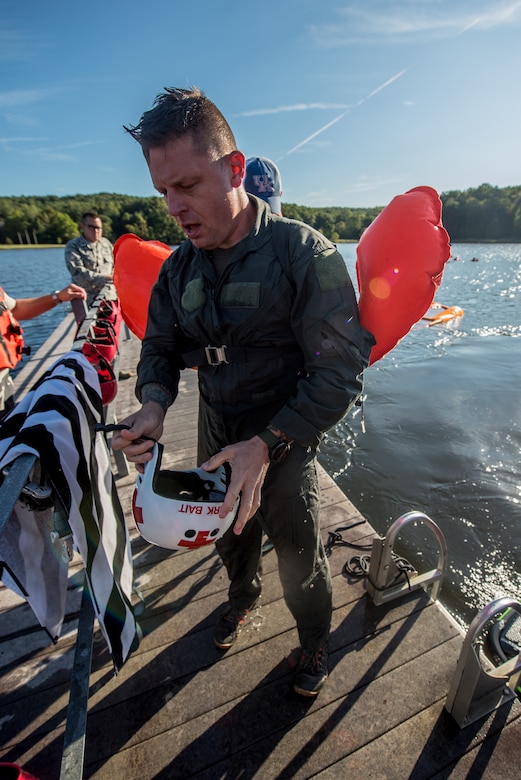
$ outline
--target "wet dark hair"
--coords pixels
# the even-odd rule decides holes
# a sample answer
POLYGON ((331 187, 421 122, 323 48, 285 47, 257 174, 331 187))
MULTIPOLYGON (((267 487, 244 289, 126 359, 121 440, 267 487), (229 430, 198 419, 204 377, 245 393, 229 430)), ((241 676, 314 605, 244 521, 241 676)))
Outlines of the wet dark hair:
POLYGON ((169 141, 190 135, 198 148, 202 151, 209 151, 219 158, 237 149, 235 138, 229 124, 214 103, 208 99, 202 91, 196 87, 182 89, 168 88, 156 97, 153 108, 143 114, 137 125, 123 128, 141 145, 145 157, 148 161, 150 149, 165 146, 169 141))

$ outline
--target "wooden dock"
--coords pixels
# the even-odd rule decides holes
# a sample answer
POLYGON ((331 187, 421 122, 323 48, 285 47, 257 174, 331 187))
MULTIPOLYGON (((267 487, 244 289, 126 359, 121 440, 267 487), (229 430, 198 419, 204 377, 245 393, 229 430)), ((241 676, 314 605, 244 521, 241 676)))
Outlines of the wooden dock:
MULTIPOLYGON (((283 600, 274 551, 265 554, 263 598, 230 651, 218 652, 212 641, 213 625, 227 597, 227 576, 213 547, 175 554, 147 544, 136 534, 130 509, 135 473, 132 466, 130 473, 115 480, 132 535, 136 586, 135 607, 145 637, 116 678, 100 631, 95 633, 88 716, 85 777, 100 780, 183 780, 187 778, 233 780, 298 778, 388 780, 465 779, 510 780, 519 776, 517 752, 521 743, 521 705, 516 700, 461 731, 443 708, 463 639, 455 624, 421 591, 377 608, 366 595, 363 580, 346 576, 342 567, 357 550, 334 546, 330 559, 334 585, 334 610, 330 649, 330 679, 315 701, 294 695, 291 684, 299 646, 295 626, 283 600)), ((72 564, 67 614, 59 644, 51 645, 26 604, 5 588, 0 589, 1 650, 0 717, 0 761, 16 761, 41 780, 58 779, 80 598, 81 566, 72 564)), ((197 372, 185 371, 178 400, 168 414, 164 438, 166 466, 187 467, 195 465, 197 372)), ((325 472, 321 473, 324 542, 329 531, 348 526, 342 538, 367 544, 375 533, 325 472)), ((74 328, 69 316, 57 337, 35 355, 16 379, 21 392, 72 343, 74 328)), ((132 378, 120 382, 116 410, 120 420, 137 407, 132 378)), ((133 338, 122 342, 120 368, 134 371, 140 344, 133 338)))

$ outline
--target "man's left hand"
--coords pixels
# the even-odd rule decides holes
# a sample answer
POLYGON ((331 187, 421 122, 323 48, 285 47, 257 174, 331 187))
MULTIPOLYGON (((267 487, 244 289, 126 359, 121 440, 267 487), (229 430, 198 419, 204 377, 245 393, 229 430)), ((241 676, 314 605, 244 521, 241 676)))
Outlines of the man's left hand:
POLYGON ((242 493, 238 516, 234 526, 234 533, 239 535, 260 506, 261 490, 269 464, 268 447, 258 436, 226 447, 211 457, 202 467, 205 471, 213 471, 227 461, 231 467, 231 478, 229 487, 219 514, 222 519, 233 509, 237 497, 242 493))

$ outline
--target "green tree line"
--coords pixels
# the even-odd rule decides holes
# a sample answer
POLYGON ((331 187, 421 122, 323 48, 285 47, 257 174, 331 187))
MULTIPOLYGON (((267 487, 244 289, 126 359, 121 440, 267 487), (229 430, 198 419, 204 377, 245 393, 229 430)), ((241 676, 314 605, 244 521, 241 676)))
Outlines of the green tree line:
MULTIPOLYGON (((111 193, 100 193, 93 195, 0 197, 0 244, 64 244, 78 234, 82 214, 89 210, 99 213, 103 220, 105 236, 113 241, 123 233, 133 233, 146 240, 154 239, 170 245, 179 244, 185 236, 170 216, 162 199, 154 196, 145 198, 111 193)), ((443 206, 443 222, 453 242, 464 241, 521 241, 521 186, 499 188, 483 183, 480 187, 461 191, 451 191, 441 194, 443 206)), ((356 208, 344 207, 309 207, 284 202, 282 211, 286 217, 300 220, 316 228, 333 241, 358 240, 364 230, 376 217, 383 207, 356 208)))

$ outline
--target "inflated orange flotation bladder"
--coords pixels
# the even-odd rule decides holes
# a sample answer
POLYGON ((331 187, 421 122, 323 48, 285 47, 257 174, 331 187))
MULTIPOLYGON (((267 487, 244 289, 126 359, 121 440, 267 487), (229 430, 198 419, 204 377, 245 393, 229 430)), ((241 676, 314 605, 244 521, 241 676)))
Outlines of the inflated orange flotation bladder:
POLYGON ((130 329, 141 341, 145 334, 149 301, 152 288, 157 279, 161 265, 164 261, 173 251, 169 246, 158 241, 146 241, 133 234, 125 234, 116 240, 114 247, 114 282, 120 303, 123 318, 130 329))
MULTIPOLYGON (((442 204, 437 191, 430 187, 420 186, 395 197, 363 233, 357 248, 356 272, 360 296, 359 305, 361 322, 375 337, 376 343, 371 352, 371 365, 393 348, 396 344, 429 309, 441 280, 444 266, 451 255, 449 237, 441 221, 442 204)), ((148 308, 151 291, 163 262, 173 252, 170 247, 158 241, 146 241, 133 234, 124 234, 114 244, 115 271, 114 280, 124 320, 135 335, 142 339, 145 333, 148 308)))
POLYGON ((360 318, 364 327, 374 335, 376 343, 371 352, 370 364, 374 363, 395 346, 423 316, 430 307, 441 280, 444 266, 451 254, 448 234, 441 223, 442 205, 438 193, 432 187, 420 186, 394 198, 363 233, 357 248, 356 272, 360 296, 359 300, 360 318))

